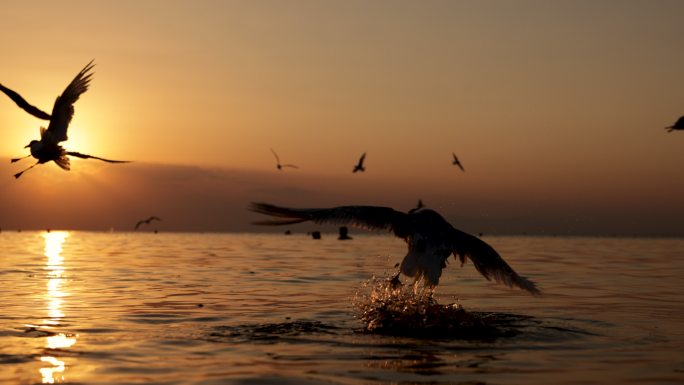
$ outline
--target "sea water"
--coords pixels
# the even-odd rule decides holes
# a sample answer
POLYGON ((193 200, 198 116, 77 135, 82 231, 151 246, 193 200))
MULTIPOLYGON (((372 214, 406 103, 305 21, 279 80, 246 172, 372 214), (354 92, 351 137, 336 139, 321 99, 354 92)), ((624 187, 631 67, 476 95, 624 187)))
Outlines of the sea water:
POLYGON ((487 281, 470 265, 452 259, 433 295, 417 292, 404 276, 404 285, 394 295, 387 283, 407 250, 403 241, 388 235, 351 234, 355 239, 341 242, 331 233, 316 241, 304 234, 222 234, 51 232, 1 232, 0 238, 0 384, 68 383, 95 384, 528 384, 684 383, 684 239, 549 237, 484 237, 518 273, 536 282, 544 295, 534 296, 487 281), (420 313, 408 326, 391 322, 420 313))

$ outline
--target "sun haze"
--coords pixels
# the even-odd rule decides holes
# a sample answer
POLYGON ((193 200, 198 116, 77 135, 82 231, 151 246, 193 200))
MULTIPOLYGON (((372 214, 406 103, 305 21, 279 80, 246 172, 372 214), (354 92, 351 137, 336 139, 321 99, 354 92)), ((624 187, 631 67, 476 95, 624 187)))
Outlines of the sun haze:
MULTIPOLYGON (((419 198, 459 225, 500 232, 533 232, 684 234, 684 134, 663 130, 684 113, 684 36, 681 32, 682 2, 427 1, 360 2, 346 1, 249 2, 184 1, 106 2, 72 1, 36 4, 14 1, 3 4, 4 28, 14 32, 4 37, 0 82, 47 112, 75 74, 92 58, 96 64, 90 88, 76 103, 66 149, 138 162, 132 166, 89 165, 87 160, 72 159, 72 170, 67 173, 50 163, 37 167, 16 182, 11 175, 21 167, 3 160, 0 193, 3 209, 0 227, 102 229, 128 226, 127 219, 151 214, 145 208, 158 205, 168 230, 259 230, 248 226, 247 202, 257 198, 288 205, 379 204, 411 208, 419 198), (297 164, 301 169, 276 170, 270 148, 276 149, 283 163, 297 164), (352 175, 351 170, 364 151, 366 172, 352 175), (41 202, 48 197, 64 202, 61 209, 41 202), (455 152, 466 171, 457 170, 450 162, 455 152), (65 221, 62 209, 81 207, 65 221), (97 194, 108 196, 121 207, 112 207, 97 194)), ((3 159, 28 154, 23 147, 39 135, 40 122, 0 94, 0 155, 3 159)))

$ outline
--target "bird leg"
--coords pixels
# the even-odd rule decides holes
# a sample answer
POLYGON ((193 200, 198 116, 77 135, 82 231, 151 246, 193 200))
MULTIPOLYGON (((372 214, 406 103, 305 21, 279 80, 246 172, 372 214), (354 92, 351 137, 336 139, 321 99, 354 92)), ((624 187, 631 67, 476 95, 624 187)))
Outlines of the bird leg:
POLYGON ((435 286, 430 284, 422 278, 418 277, 413 281, 412 287, 414 296, 415 295, 423 301, 424 299, 427 303, 429 305, 437 304, 434 298, 435 286))
POLYGON ((399 279, 401 272, 399 271, 398 273, 391 278, 389 282, 391 287, 394 289, 401 287, 402 284, 400 280, 399 279))
POLYGON ((13 158, 11 159, 11 163, 13 163, 29 157, 32 155, 30 154, 28 155, 23 157, 17 158, 13 158))
POLYGON ((36 162, 36 163, 22 171, 13 175, 17 179, 25 172, 33 168, 34 167, 40 163, 38 162, 36 162))

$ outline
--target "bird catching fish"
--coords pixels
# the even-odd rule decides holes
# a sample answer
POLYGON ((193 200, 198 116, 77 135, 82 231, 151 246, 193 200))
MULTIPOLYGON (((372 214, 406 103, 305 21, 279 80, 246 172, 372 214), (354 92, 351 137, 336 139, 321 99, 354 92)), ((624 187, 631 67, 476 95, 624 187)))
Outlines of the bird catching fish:
POLYGON ((423 208, 404 213, 387 207, 371 206, 345 206, 329 208, 286 208, 264 203, 251 203, 251 211, 271 216, 275 219, 253 222, 259 225, 288 225, 310 221, 321 224, 325 223, 339 225, 346 224, 369 230, 389 230, 396 236, 405 240, 408 245, 408 252, 399 266, 399 271, 391 281, 398 282, 400 273, 424 281, 427 286, 434 287, 438 284, 449 255, 459 259, 462 265, 469 259, 474 265, 477 271, 487 279, 512 287, 516 287, 535 295, 541 294, 535 283, 517 274, 489 244, 474 236, 455 228, 434 210, 423 208))

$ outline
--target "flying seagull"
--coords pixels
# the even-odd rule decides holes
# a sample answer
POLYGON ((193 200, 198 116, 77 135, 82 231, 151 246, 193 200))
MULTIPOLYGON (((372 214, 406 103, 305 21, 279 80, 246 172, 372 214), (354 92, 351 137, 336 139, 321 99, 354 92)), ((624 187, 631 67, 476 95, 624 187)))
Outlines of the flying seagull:
POLYGON ((137 229, 143 224, 149 224, 154 220, 161 221, 161 218, 154 216, 150 216, 149 218, 142 220, 138 221, 135 226, 135 230, 139 230, 137 229))
POLYGON ((464 168, 458 158, 455 153, 452 153, 453 157, 452 165, 456 165, 463 171, 465 171, 464 168))
POLYGON ((366 156, 366 153, 363 153, 360 158, 358 162, 359 163, 355 165, 354 168, 352 172, 354 173, 359 172, 357 171, 365 172, 365 169, 363 164, 366 156))
POLYGON ((442 270, 446 266, 447 258, 452 254, 459 259, 462 265, 466 262, 466 258, 471 260, 477 270, 488 280, 492 279, 509 287, 517 287, 535 295, 541 294, 535 283, 517 274, 490 245, 478 238, 455 228, 436 212, 429 209, 419 209, 411 213, 403 213, 387 207, 367 206, 345 206, 330 208, 299 209, 280 207, 263 203, 251 203, 251 211, 276 217, 270 220, 254 222, 259 225, 286 225, 310 221, 317 223, 346 224, 370 230, 390 230, 396 236, 405 240, 408 245, 408 253, 401 263, 399 273, 391 280, 397 283, 400 272, 419 281, 422 277, 429 288, 438 285, 442 270))
POLYGON ((95 159, 112 163, 126 163, 127 161, 112 160, 90 155, 65 150, 58 143, 67 140, 67 128, 73 116, 74 110, 73 104, 78 100, 81 94, 87 91, 92 76, 93 60, 83 68, 55 101, 51 115, 30 104, 17 93, 0 84, 0 89, 21 108, 30 114, 40 119, 49 120, 48 128, 40 127, 41 140, 32 140, 25 148, 30 148, 30 155, 12 159, 12 163, 31 156, 38 160, 35 164, 14 175, 17 179, 26 171, 39 164, 53 161, 64 170, 70 170, 70 162, 68 156, 73 156, 85 159, 95 159))
POLYGON ((279 157, 275 151, 271 148, 271 151, 275 157, 277 162, 277 164, 276 166, 278 170, 282 170, 284 167, 288 167, 298 169, 299 167, 295 165, 289 164, 281 164, 280 161, 279 157))
POLYGON ((683 116, 679 118, 674 125, 667 127, 664 128, 668 131, 666 132, 671 132, 674 130, 684 130, 684 116, 683 116))

